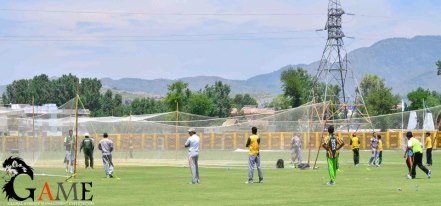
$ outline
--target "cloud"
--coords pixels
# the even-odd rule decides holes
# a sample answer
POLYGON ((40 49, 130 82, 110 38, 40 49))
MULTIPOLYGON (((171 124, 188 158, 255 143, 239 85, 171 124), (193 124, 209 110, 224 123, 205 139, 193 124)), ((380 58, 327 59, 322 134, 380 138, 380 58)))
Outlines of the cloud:
MULTIPOLYGON (((308 63, 319 59, 326 40, 326 32, 314 32, 315 29, 323 28, 326 22, 327 0, 310 1, 306 0, 293 1, 289 0, 233 0, 229 1, 215 0, 197 0, 115 1, 17 1, 5 2, 1 7, 6 8, 40 11, 60 11, 58 12, 11 12, 3 11, 0 15, 1 35, 23 36, 19 39, 74 40, 70 41, 16 42, 6 40, 0 50, 0 56, 5 60, 0 63, 2 69, 13 70, 12 75, 0 76, 0 84, 6 84, 15 79, 30 78, 35 74, 46 73, 50 76, 58 76, 69 72, 83 76, 123 78, 121 77, 158 78, 175 78, 197 75, 217 75, 228 78, 245 79, 257 74, 271 72, 287 64, 308 63), (262 39, 245 41, 231 40, 212 41, 214 39, 251 39, 262 39), (295 15, 239 15, 241 14, 297 14, 295 15), (141 40, 174 40, 172 41, 130 41, 134 39, 141 40), (293 38, 288 40, 271 40, 271 38, 293 38), (203 14, 238 14, 236 15, 201 15, 203 14)), ((356 14, 353 16, 344 16, 344 32, 355 39, 345 39, 348 50, 370 45, 379 40, 390 37, 409 37, 426 34, 441 34, 441 29, 438 25, 441 18, 439 2, 427 0, 406 4, 398 0, 387 1, 381 0, 342 1, 345 11, 356 14)))

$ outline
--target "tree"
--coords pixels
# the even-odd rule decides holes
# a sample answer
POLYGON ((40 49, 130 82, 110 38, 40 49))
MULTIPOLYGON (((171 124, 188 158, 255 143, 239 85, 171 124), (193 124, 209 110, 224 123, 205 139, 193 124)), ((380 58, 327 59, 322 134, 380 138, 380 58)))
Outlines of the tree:
POLYGON ((32 91, 30 86, 31 84, 31 80, 23 79, 19 80, 16 80, 12 82, 12 84, 7 85, 5 94, 6 100, 3 101, 8 102, 14 104, 31 104, 32 102, 32 91))
POLYGON ((187 106, 186 111, 192 114, 203 115, 208 117, 213 109, 213 102, 209 97, 204 94, 200 93, 195 93, 197 94, 192 94, 189 99, 188 102, 187 106))
POLYGON ((394 108, 396 104, 400 101, 397 95, 392 95, 392 89, 385 86, 384 79, 380 79, 377 75, 366 74, 363 78, 360 84, 361 95, 362 94, 364 98, 365 105, 367 108, 370 115, 380 115, 392 113, 394 108))
POLYGON ((377 75, 371 74, 366 74, 363 78, 360 84, 361 95, 366 96, 374 90, 379 90, 377 89, 385 88, 384 79, 379 79, 381 78, 377 75))
POLYGON ((152 98, 137 98, 132 101, 132 102, 130 106, 132 114, 133 115, 134 115, 148 114, 166 112, 166 107, 165 107, 163 102, 156 100, 152 98))
POLYGON ((437 68, 438 70, 437 75, 441 75, 441 60, 439 60, 436 62, 437 68))
POLYGON ((118 107, 122 105, 122 95, 120 94, 115 94, 113 101, 114 101, 114 107, 118 107))
POLYGON ((274 110, 279 110, 288 109, 290 107, 290 103, 288 99, 282 94, 280 94, 273 98, 272 102, 271 102, 266 106, 268 107, 276 109, 274 110))
POLYGON ((423 109, 424 107, 423 102, 424 102, 426 106, 430 107, 440 105, 441 103, 436 94, 429 91, 428 89, 426 90, 420 87, 419 86, 416 90, 412 91, 406 95, 411 103, 409 107, 410 110, 423 109))
MULTIPOLYGON (((80 91, 80 96, 85 108, 90 110, 92 112, 92 116, 101 116, 102 114, 101 115, 96 112, 99 110, 104 108, 100 105, 104 102, 100 99, 101 95, 100 91, 102 87, 101 81, 96 78, 82 78, 81 80, 80 91)), ((105 110, 100 110, 106 114, 111 115, 111 111, 113 107, 108 108, 111 104, 109 104, 113 102, 106 102, 107 106, 104 106, 105 110)), ((112 99, 112 92, 109 90, 105 93, 110 92, 110 100, 106 98, 106 101, 111 101, 112 99)))
POLYGON ((189 97, 191 94, 190 90, 188 88, 188 83, 187 83, 180 80, 168 85, 168 92, 165 98, 165 101, 170 111, 176 111, 176 106, 178 102, 180 108, 184 108, 187 102, 189 97))
POLYGON ((234 98, 232 100, 232 106, 239 109, 246 105, 258 105, 257 101, 248 94, 243 94, 245 95, 240 94, 236 94, 234 98))
POLYGON ((101 96, 100 101, 101 108, 100 111, 100 115, 105 116, 113 116, 114 102, 112 96, 113 98, 113 94, 111 90, 109 88, 105 93, 105 94, 101 96))
POLYGON ((297 107, 307 102, 309 97, 309 95, 313 82, 312 78, 307 72, 307 71, 301 68, 293 69, 292 68, 282 72, 281 76, 282 86, 283 91, 285 96, 290 102, 292 107, 297 107))
POLYGON ((56 105, 60 106, 72 99, 75 98, 76 94, 78 79, 77 77, 71 74, 67 74, 69 75, 63 75, 57 79, 53 80, 52 83, 53 90, 52 91, 56 95, 53 95, 53 103, 58 104, 56 105))
POLYGON ((316 83, 315 90, 315 97, 317 98, 316 102, 332 101, 333 104, 339 104, 340 102, 340 98, 339 100, 341 89, 338 85, 336 85, 328 84, 327 88, 326 89, 326 84, 322 82, 318 82, 320 83, 316 83), (326 100, 324 99, 325 97, 325 91, 326 93, 326 100))
POLYGON ((53 91, 52 82, 50 81, 48 76, 44 74, 34 76, 32 80, 30 82, 30 90, 31 96, 33 96, 35 100, 35 105, 40 105, 50 103, 54 103, 53 101, 55 94, 53 91))
POLYGON ((393 95, 390 88, 378 88, 378 89, 370 91, 368 94, 365 98, 365 103, 369 113, 372 116, 387 114, 392 113, 392 109, 399 101, 396 96, 393 95))
POLYGON ((208 86, 210 85, 206 85, 204 90, 203 93, 209 97, 213 102, 214 106, 211 112, 210 111, 210 116, 225 117, 229 116, 231 111, 231 99, 229 96, 229 94, 231 90, 229 85, 225 84, 224 84, 220 81, 216 81, 214 85, 208 86))
POLYGON ((130 114, 131 109, 130 105, 126 105, 120 104, 122 105, 116 106, 113 110, 113 115, 118 117, 127 116, 130 114))
POLYGON ((8 97, 7 99, 6 93, 3 93, 2 96, 2 104, 9 104, 10 103, 8 97))

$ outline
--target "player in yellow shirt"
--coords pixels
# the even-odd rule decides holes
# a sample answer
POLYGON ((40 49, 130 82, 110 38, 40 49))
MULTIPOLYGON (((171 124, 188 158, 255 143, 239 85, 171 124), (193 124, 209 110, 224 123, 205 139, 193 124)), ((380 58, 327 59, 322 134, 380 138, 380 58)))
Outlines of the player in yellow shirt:
POLYGON ((263 175, 260 163, 260 139, 257 134, 257 129, 256 127, 252 127, 252 134, 248 139, 246 145, 249 149, 249 154, 248 175, 248 179, 247 184, 253 184, 254 165, 255 163, 257 168, 259 179, 259 183, 263 183, 263 175))
POLYGON ((430 132, 426 132, 425 142, 426 152, 426 160, 427 166, 432 166, 432 141, 430 132))
POLYGON ((353 152, 354 167, 359 165, 359 153, 360 141, 355 132, 354 132, 350 141, 350 145, 353 152))
POLYGON ((381 135, 377 135, 378 143, 379 156, 378 161, 378 166, 380 166, 382 162, 382 157, 383 147, 383 143, 381 139, 381 135))

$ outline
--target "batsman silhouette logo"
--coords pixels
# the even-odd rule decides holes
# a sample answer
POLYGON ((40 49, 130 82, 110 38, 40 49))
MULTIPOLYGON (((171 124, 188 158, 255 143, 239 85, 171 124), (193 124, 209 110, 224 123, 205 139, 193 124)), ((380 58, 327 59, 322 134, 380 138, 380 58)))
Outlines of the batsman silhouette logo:
MULTIPOLYGON (((2 189, 5 194, 5 198, 9 201, 12 199, 18 201, 24 201, 30 199, 35 202, 35 194, 38 188, 24 188, 28 191, 27 196, 23 197, 18 195, 15 190, 21 189, 17 187, 14 187, 14 183, 17 177, 21 175, 25 175, 29 176, 30 180, 34 181, 34 172, 32 167, 26 164, 24 160, 18 157, 13 157, 11 156, 3 162, 2 166, 6 173, 9 178, 6 182, 2 189)), ((56 182, 57 193, 55 199, 51 191, 51 187, 49 185, 47 181, 44 181, 38 200, 39 201, 58 201, 62 200, 60 197, 60 192, 65 201, 71 200, 76 201, 93 201, 93 195, 90 196, 90 198, 86 199, 86 193, 90 192, 92 191, 88 190, 92 187, 92 182, 72 182, 69 190, 67 194, 64 186, 65 182, 56 182), (77 185, 79 183, 81 184, 82 194, 82 198, 78 200, 77 185), (71 195, 72 194, 72 198, 69 198, 71 195), (90 188, 85 188, 89 186, 90 188)))

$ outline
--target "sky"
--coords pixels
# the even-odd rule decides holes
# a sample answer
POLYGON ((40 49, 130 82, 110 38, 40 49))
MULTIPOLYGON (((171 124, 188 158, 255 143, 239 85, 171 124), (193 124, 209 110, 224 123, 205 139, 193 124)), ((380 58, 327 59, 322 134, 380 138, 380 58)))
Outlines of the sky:
MULTIPOLYGON (((326 40, 326 33, 316 29, 323 29, 326 21, 328 0, 172 0, 112 1, 108 0, 98 1, 79 0, 73 1, 0 1, 0 85, 8 84, 17 79, 28 79, 39 74, 46 74, 51 78, 71 73, 81 77, 113 78, 174 79, 193 76, 218 76, 231 79, 247 79, 258 74, 273 72, 288 64, 307 64, 320 59, 326 40)), ((411 38, 416 35, 441 35, 441 2, 434 0, 342 0, 342 6, 346 12, 355 15, 344 15, 343 20, 343 30, 348 37, 344 40, 348 51, 368 46, 382 39, 397 37, 411 38)))

